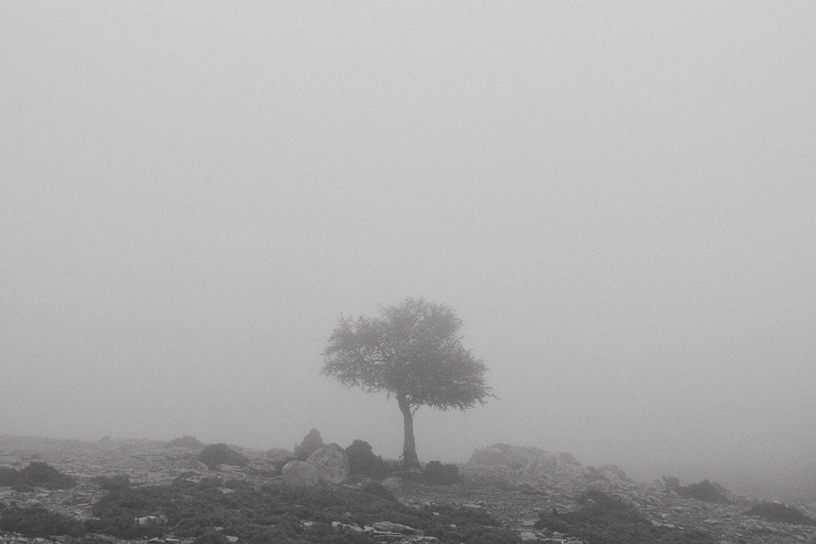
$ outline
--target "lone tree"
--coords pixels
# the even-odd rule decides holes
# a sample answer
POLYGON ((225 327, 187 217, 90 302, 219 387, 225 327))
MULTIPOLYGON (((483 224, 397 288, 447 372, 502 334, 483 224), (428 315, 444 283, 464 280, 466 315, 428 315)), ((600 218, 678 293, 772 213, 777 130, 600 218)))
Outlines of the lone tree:
POLYGON ((413 415, 420 406, 425 405, 441 410, 452 408, 464 410, 478 403, 483 405, 493 389, 485 384, 484 377, 487 367, 462 346, 459 330, 462 322, 453 310, 446 305, 430 303, 422 299, 407 298, 401 304, 380 308, 380 318, 340 318, 339 326, 334 330, 325 347, 322 374, 334 377, 344 385, 360 387, 367 392, 385 391, 389 398, 394 395, 404 418, 403 464, 405 468, 419 468, 413 429, 413 415))

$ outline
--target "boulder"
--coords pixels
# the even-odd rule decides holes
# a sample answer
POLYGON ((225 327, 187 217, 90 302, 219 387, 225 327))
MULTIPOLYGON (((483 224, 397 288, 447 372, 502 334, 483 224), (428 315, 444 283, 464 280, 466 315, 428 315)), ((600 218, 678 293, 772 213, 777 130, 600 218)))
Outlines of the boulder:
POLYGON ((350 468, 349 460, 344 450, 338 444, 330 444, 320 448, 315 451, 307 458, 305 462, 315 467, 318 471, 322 480, 335 485, 339 485, 344 483, 348 477, 350 468))
POLYGON ((392 492, 399 492, 402 488, 403 483, 401 479, 397 477, 389 477, 382 482, 382 486, 392 492))
POLYGON ((583 477, 584 473, 584 466, 571 454, 563 452, 559 454, 556 467, 556 473, 573 478, 583 477))
POLYGON ((555 454, 535 447, 513 446, 506 444, 498 443, 488 448, 480 448, 475 450, 469 462, 470 465, 499 467, 517 470, 522 470, 534 478, 547 477, 557 474, 574 475, 579 476, 583 474, 583 467, 574 456, 568 453, 555 454))
POLYGON ((320 480, 320 473, 316 467, 303 461, 294 460, 289 462, 282 468, 281 477, 284 485, 291 489, 297 489, 314 486, 318 484, 320 480))
POLYGON ((531 476, 546 476, 554 474, 558 465, 558 460, 554 454, 543 452, 540 456, 536 457, 525 467, 531 476))
POLYGON ((411 534, 417 534, 417 530, 409 526, 392 522, 386 521, 372 523, 372 527, 377 530, 380 531, 392 533, 411 534))
POLYGON ((249 459, 244 455, 233 450, 227 445, 222 443, 206 445, 198 455, 197 459, 206 465, 211 470, 215 470, 218 465, 233 465, 243 467, 249 463, 249 459))
POLYGON ((489 447, 487 448, 477 448, 473 453, 469 462, 471 464, 489 466, 509 466, 510 462, 510 458, 501 449, 494 447, 489 447))

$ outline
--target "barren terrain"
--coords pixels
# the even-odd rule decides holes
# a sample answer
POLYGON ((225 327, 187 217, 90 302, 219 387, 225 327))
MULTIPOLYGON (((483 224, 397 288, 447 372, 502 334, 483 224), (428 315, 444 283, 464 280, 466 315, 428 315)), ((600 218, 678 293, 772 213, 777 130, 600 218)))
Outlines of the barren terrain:
MULTIPOLYGON (((386 483, 401 505, 419 509, 441 510, 444 505, 490 514, 525 541, 554 543, 585 542, 589 539, 534 526, 541 512, 577 513, 588 506, 576 501, 588 488, 602 491, 634 508, 655 526, 673 530, 696 529, 710 542, 721 544, 755 544, 816 542, 816 527, 779 522, 745 514, 751 507, 761 502, 758 498, 728 494, 728 502, 716 503, 680 497, 661 482, 639 483, 608 471, 597 471, 571 461, 562 469, 543 472, 524 467, 485 466, 472 463, 460 465, 461 482, 453 485, 430 485, 408 480, 388 479, 386 483)), ((144 440, 108 440, 89 442, 19 437, 0 435, 0 466, 21 469, 33 462, 43 462, 76 479, 79 485, 65 489, 22 488, 0 487, 0 506, 40 507, 81 521, 94 518, 93 506, 109 492, 98 486, 99 476, 127 476, 134 487, 168 484, 180 480, 195 482, 214 477, 218 478, 225 493, 241 485, 258 487, 276 482, 267 452, 239 449, 251 459, 246 467, 222 466, 212 471, 196 459, 197 452, 187 448, 171 447, 164 443, 144 440)), ((37 538, 17 533, 0 531, 0 543, 71 541, 69 537, 58 535, 37 538)), ((410 542, 435 540, 417 533, 388 538, 410 542)), ((352 476, 343 489, 361 488, 371 480, 352 476)), ((194 540, 164 535, 153 537, 153 542, 177 543, 194 540)), ((816 505, 791 505, 811 518, 816 517, 816 505)), ((92 535, 97 540, 117 541, 122 539, 92 535)), ((380 539, 387 540, 385 532, 379 531, 380 539)), ((228 542, 238 541, 227 534, 228 542)))

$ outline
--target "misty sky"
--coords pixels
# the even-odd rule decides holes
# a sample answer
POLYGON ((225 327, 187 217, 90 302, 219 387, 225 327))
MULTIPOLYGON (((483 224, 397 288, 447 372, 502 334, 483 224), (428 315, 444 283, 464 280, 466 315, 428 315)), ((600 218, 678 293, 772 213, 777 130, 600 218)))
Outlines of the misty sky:
POLYGON ((95 439, 102 437, 170 439, 188 433, 204 441, 290 449, 314 426, 328 443, 365 439, 386 458, 402 453, 402 419, 396 404, 320 376, 321 351, 341 315, 366 315, 411 296, 451 305, 464 321, 464 344, 486 363, 497 400, 465 412, 418 411, 415 431, 420 460, 466 461, 473 449, 499 441, 573 453, 586 464, 616 463, 644 479, 671 473, 699 479, 748 470, 782 471, 811 462, 816 445, 816 2, 593 2, 3 2, 0 6, 0 433, 95 439))

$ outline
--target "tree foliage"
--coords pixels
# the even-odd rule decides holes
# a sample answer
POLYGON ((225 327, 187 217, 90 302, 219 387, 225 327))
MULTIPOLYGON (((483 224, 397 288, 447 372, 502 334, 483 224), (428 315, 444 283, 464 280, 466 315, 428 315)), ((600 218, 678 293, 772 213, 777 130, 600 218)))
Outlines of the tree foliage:
POLYGON ((464 410, 485 402, 493 394, 483 379, 488 367, 462 346, 462 337, 458 334, 463 322, 447 305, 430 303, 422 299, 408 298, 400 304, 380 308, 380 317, 343 317, 327 342, 324 353, 323 375, 335 377, 343 385, 362 388, 365 392, 383 392, 396 398, 404 417, 406 445, 404 449, 404 463, 416 466, 416 454, 413 442, 412 414, 422 405, 441 410, 453 408, 464 410))

